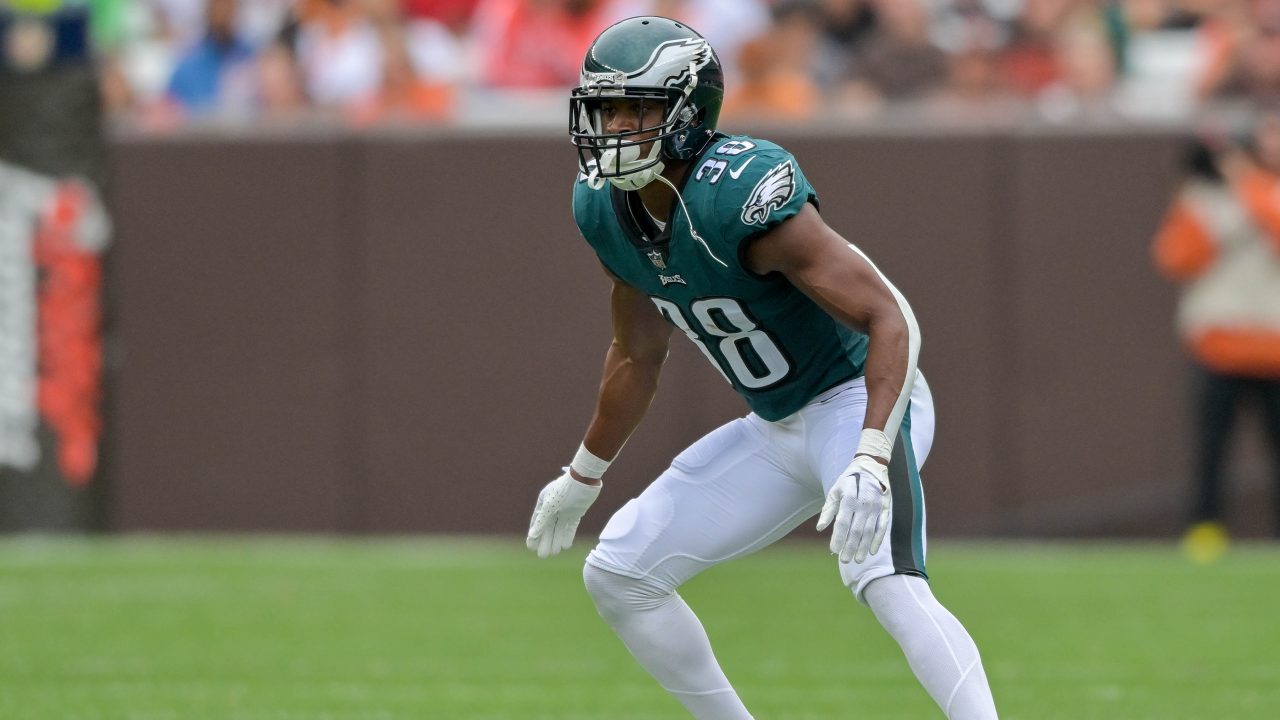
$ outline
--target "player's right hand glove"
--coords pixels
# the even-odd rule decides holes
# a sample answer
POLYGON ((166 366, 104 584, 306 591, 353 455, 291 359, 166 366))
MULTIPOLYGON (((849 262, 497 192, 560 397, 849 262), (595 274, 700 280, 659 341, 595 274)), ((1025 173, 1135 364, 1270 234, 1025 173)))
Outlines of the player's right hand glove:
POLYGON ((589 486, 573 478, 566 469, 564 474, 547 485, 539 494, 531 522, 526 544, 529 549, 537 552, 540 558, 545 558, 571 546, 581 518, 600 493, 602 485, 589 486))
MULTIPOLYGON (((837 481, 828 494, 816 529, 822 531, 835 520, 830 546, 831 553, 838 554, 840 563, 861 563, 879 550, 889 525, 891 506, 891 497, 887 467, 869 455, 858 454, 837 481)), ((890 447, 885 437, 883 446, 890 447)), ((858 452, 864 452, 861 444, 858 452)))

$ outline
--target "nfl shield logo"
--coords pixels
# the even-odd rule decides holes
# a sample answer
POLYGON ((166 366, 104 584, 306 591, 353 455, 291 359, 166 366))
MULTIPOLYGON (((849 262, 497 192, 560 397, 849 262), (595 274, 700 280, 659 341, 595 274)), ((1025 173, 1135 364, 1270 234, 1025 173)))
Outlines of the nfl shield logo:
POLYGON ((647 254, 652 263, 660 270, 666 269, 666 266, 660 251, 656 249, 651 249, 647 254))

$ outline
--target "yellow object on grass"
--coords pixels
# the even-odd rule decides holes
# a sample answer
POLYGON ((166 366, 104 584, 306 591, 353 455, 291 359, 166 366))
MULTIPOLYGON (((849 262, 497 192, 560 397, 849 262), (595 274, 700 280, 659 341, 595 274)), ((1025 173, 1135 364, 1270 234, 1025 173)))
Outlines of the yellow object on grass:
POLYGON ((1224 524, 1217 521, 1204 521, 1195 524, 1187 531, 1182 540, 1181 546, 1185 555, 1194 562, 1201 563, 1211 563, 1221 558, 1227 550, 1230 543, 1229 535, 1224 524))

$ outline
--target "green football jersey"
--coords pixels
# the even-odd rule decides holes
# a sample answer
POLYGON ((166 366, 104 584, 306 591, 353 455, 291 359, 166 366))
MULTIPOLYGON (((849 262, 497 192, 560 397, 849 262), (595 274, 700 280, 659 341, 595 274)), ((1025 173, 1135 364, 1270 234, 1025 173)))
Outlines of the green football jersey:
POLYGON ((760 417, 774 422, 794 413, 822 391, 863 374, 868 337, 841 325, 779 273, 761 277, 743 267, 743 253, 750 242, 818 199, 792 155, 773 143, 742 136, 718 135, 691 165, 681 188, 688 216, 676 200, 664 224, 651 217, 634 192, 624 192, 607 183, 600 189, 591 189, 584 174, 578 177, 573 200, 576 223, 606 268, 616 277, 649 295, 667 320, 679 328, 720 371, 760 417))

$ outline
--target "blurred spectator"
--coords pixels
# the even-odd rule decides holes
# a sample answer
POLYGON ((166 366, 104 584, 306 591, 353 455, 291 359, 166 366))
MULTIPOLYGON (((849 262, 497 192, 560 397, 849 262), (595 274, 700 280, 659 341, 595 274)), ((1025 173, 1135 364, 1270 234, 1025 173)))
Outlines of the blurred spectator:
POLYGON ((163 99, 177 61, 177 49, 171 28, 171 24, 160 7, 149 2, 131 2, 124 5, 118 51, 113 53, 104 65, 106 72, 103 83, 104 97, 109 109, 119 111, 132 107, 149 105, 163 99))
POLYGON ((1009 89, 1002 65, 1002 52, 1010 42, 1017 5, 997 0, 951 0, 943 2, 933 18, 930 33, 934 43, 948 55, 948 88, 939 98, 942 111, 969 114, 983 110, 983 106, 1008 99, 1009 89))
POLYGON ((411 61, 415 76, 426 83, 434 85, 452 84, 467 79, 464 70, 464 49, 462 43, 444 23, 430 18, 417 18, 408 20, 404 27, 403 43, 411 61))
POLYGON ((262 52, 257 65, 257 74, 259 97, 259 106, 266 116, 275 118, 296 116, 307 108, 307 103, 293 55, 287 45, 282 42, 273 42, 262 52))
POLYGON ((1250 11, 1245 24, 1237 33, 1236 46, 1219 82, 1213 90, 1217 96, 1238 97, 1244 96, 1257 100, 1280 100, 1280 0, 1249 0, 1250 11))
POLYGON ((768 31, 771 21, 769 8, 762 0, 626 0, 611 8, 611 21, 642 15, 652 15, 671 18, 687 24, 708 40, 721 60, 727 82, 730 86, 738 81, 741 51, 744 44, 768 31))
POLYGON ((158 17, 162 25, 164 35, 179 53, 200 42, 206 17, 205 0, 148 0, 144 4, 154 5, 158 12, 158 17))
POLYGON ((1115 78, 1115 54, 1108 39, 1103 17, 1094 10, 1082 8, 1069 15, 1057 35, 1057 46, 1062 85, 1075 95, 1088 99, 1100 98, 1110 89, 1115 78))
POLYGON ((939 0, 935 5, 930 31, 935 44, 948 53, 962 53, 976 49, 991 51, 1003 48, 1009 43, 1019 4, 996 0, 939 0))
POLYGON ((1268 434, 1277 458, 1276 529, 1280 535, 1280 114, 1268 113, 1258 125, 1253 159, 1219 141, 1220 154, 1216 158, 1203 146, 1195 147, 1188 164, 1191 171, 1152 246, 1157 265, 1168 277, 1184 285, 1178 313, 1179 330, 1200 369, 1198 407, 1199 442, 1193 523, 1184 540, 1184 548, 1196 560, 1209 561, 1224 552, 1228 538, 1223 524, 1222 477, 1230 431, 1243 404, 1258 402, 1265 412, 1268 434))
POLYGON ((206 27, 207 0, 97 0, 94 24, 102 53, 102 86, 109 108, 154 109, 167 94, 204 113, 246 108, 244 87, 256 86, 259 111, 276 115, 313 107, 339 110, 372 122, 383 117, 445 119, 473 87, 486 90, 461 104, 471 110, 496 102, 531 108, 551 102, 549 93, 504 92, 563 88, 576 84, 583 52, 599 31, 626 17, 653 13, 686 22, 709 39, 726 67, 728 115, 798 120, 815 116, 827 106, 843 115, 872 114, 887 104, 907 102, 918 112, 981 119, 1019 118, 1030 107, 1054 122, 1091 117, 1186 117, 1208 98, 1280 99, 1280 0, 238 0, 233 32, 206 27), (238 71, 244 47, 261 49, 254 73, 238 71), (179 58, 186 64, 175 78, 179 58))
POLYGON ((849 78, 854 60, 866 42, 876 36, 879 24, 875 4, 872 0, 816 0, 817 16, 821 34, 814 70, 815 80, 822 88, 829 90, 837 88, 849 78))
POLYGON ((450 31, 442 24, 432 19, 421 18, 405 23, 396 0, 364 0, 368 16, 379 34, 382 51, 382 78, 376 92, 362 97, 351 106, 353 121, 363 124, 394 118, 404 120, 444 119, 450 113, 453 101, 452 83, 458 78, 460 63, 456 43, 450 31))
POLYGON ((813 63, 821 32, 821 18, 815 5, 804 0, 785 0, 774 9, 774 24, 767 35, 745 44, 740 59, 741 80, 737 88, 727 87, 723 112, 728 117, 750 116, 771 119, 799 120, 812 116, 820 105, 821 95, 813 76, 813 63))
POLYGON ((875 32, 878 26, 878 14, 884 10, 883 3, 878 3, 871 0, 819 0, 818 4, 824 41, 832 43, 848 54, 856 54, 862 42, 870 38, 875 32))
POLYGON ((979 45, 973 45, 950 54, 948 58, 948 92, 943 99, 956 103, 974 105, 987 101, 995 100, 1007 94, 1007 89, 999 62, 999 55, 992 49, 979 45))
MULTIPOLYGON (((95 4, 103 5, 113 1, 124 5, 151 9, 159 25, 161 34, 177 53, 184 53, 205 38, 207 33, 208 9, 208 0, 104 0, 93 0, 95 4)), ((269 40, 279 28, 294 0, 239 0, 232 21, 238 38, 255 47, 259 47, 269 40)))
POLYGON ((1227 76, 1234 70, 1236 50, 1244 44, 1252 32, 1252 18, 1246 3, 1235 0, 1201 0, 1196 4, 1198 47, 1202 56, 1202 66, 1193 83, 1197 99, 1209 97, 1222 86, 1227 76))
POLYGON ((465 32, 471 20, 479 0, 401 0, 401 6, 405 16, 411 19, 422 19, 431 20, 446 27, 452 32, 459 35, 465 32))
POLYGON ((1053 33, 1053 45, 1058 78, 1038 91, 1038 103, 1042 116, 1054 121, 1065 122, 1083 113, 1094 113, 1109 115, 1113 112, 1112 89, 1116 73, 1116 51, 1108 37, 1106 19, 1093 7, 1079 6, 1061 19, 1059 26, 1053 33))
POLYGON ((254 99, 255 85, 252 48, 238 37, 236 29, 237 0, 208 0, 206 14, 206 30, 204 38, 188 51, 179 62, 169 83, 168 96, 189 112, 237 109, 248 111, 254 99))
POLYGON ((1111 14, 1119 71, 1122 77, 1116 92, 1118 109, 1130 116, 1183 117, 1192 111, 1210 73, 1217 74, 1213 84, 1220 82, 1229 52, 1228 36, 1221 32, 1226 26, 1214 20, 1214 6, 1237 5, 1219 0, 1198 0, 1194 2, 1170 2, 1166 0, 1127 0, 1111 14))
POLYGON ((337 107, 368 100, 376 94, 383 80, 384 52, 382 36, 366 15, 359 0, 303 0, 300 10, 301 24, 297 37, 296 53, 302 84, 311 100, 321 107, 337 107))
POLYGON ((288 21, 296 0, 239 0, 236 22, 237 34, 244 41, 256 49, 263 49, 276 40, 282 27, 288 21))
POLYGON ((481 0, 473 21, 474 38, 479 56, 480 75, 479 82, 490 87, 521 88, 572 87, 578 83, 583 56, 594 38, 617 19, 614 4, 606 0, 481 0))
POLYGON ((1005 73, 1012 90, 1022 95, 1034 97, 1059 81, 1061 74, 1056 36, 1058 30, 1074 4, 1072 0, 1027 0, 1022 13, 1013 24, 1011 42, 1004 54, 1003 63, 1005 73))
POLYGON ((851 61, 852 67, 849 79, 843 89, 845 102, 917 99, 941 89, 947 78, 946 55, 928 40, 929 16, 923 0, 879 0, 880 30, 866 40, 851 61))

